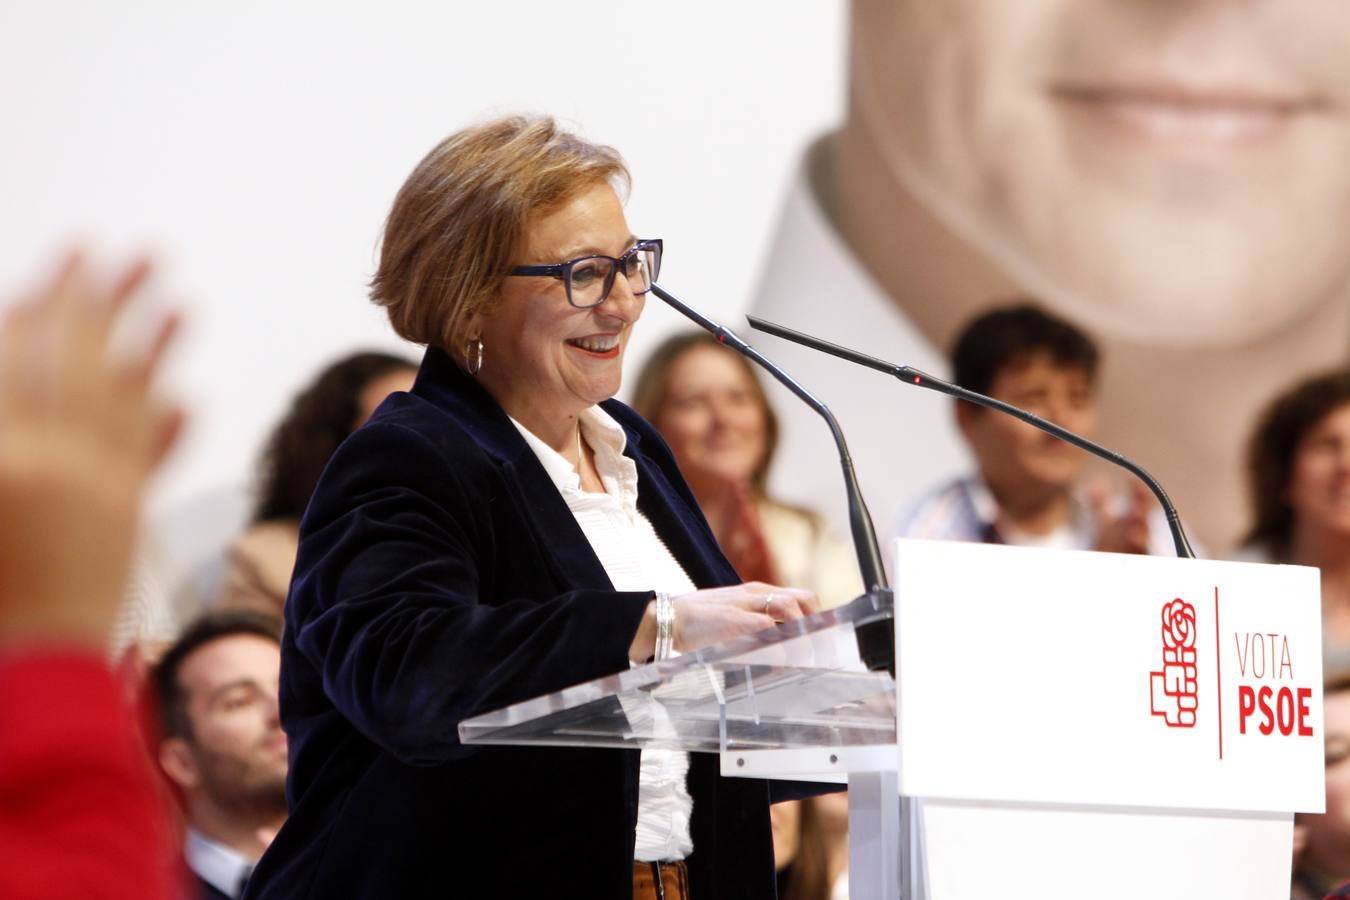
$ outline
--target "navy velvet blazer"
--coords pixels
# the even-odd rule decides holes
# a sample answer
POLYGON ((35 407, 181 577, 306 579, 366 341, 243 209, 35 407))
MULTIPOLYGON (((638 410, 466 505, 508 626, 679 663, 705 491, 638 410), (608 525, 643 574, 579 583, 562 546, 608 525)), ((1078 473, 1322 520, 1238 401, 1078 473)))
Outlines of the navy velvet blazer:
MULTIPOLYGON (((339 449, 323 474, 302 524, 299 556, 285 613, 280 712, 290 741, 289 820, 249 880, 249 900, 309 898, 508 898, 534 895, 630 899, 640 754, 625 750, 473 748, 460 745, 456 728, 461 719, 627 668, 627 651, 651 594, 616 592, 557 489, 499 405, 441 351, 429 349, 411 393, 394 395, 339 449)), ((718 777, 715 755, 694 754, 688 782, 693 799, 691 885, 694 898, 773 898, 775 891, 766 783, 718 777)), ((740 580, 719 550, 665 443, 639 416, 615 400, 602 405, 624 428, 639 475, 639 507, 697 586, 716 586, 740 580)))

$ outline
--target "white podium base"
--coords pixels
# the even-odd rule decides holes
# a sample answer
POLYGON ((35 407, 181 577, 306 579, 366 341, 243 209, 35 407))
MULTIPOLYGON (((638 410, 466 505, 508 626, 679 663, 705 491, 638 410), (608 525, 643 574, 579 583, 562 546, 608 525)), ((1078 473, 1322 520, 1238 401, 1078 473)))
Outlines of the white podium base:
POLYGON ((1194 900, 1220 897, 1231 900, 1285 900, 1290 895, 1292 814, 1188 813, 1171 810, 1127 810, 923 800, 920 805, 925 851, 926 900, 985 900, 996 895, 1001 900, 1065 900, 1091 897, 1095 900, 1194 900))

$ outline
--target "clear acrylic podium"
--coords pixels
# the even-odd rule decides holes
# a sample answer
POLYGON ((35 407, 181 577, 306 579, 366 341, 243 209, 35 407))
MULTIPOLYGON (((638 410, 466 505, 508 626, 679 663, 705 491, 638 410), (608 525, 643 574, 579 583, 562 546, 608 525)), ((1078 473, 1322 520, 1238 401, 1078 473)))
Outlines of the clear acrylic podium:
POLYGON ((465 721, 459 727, 464 744, 496 744, 651 748, 720 753, 723 775, 848 783, 850 794, 850 885, 853 898, 898 898, 901 868, 900 799, 896 784, 896 724, 895 685, 889 673, 869 672, 860 660, 853 629, 860 624, 892 619, 891 608, 879 609, 865 596, 854 603, 738 640, 625 671, 465 721))
POLYGON ((679 749, 720 754, 723 776, 848 782, 851 896, 855 900, 959 900, 976 897, 1278 898, 1287 896, 1293 811, 1321 812, 1323 801, 1320 612, 1317 572, 1303 568, 902 540, 897 547, 895 609, 865 599, 751 636, 617 674, 461 722, 463 743, 679 749), (895 625, 897 678, 865 669, 853 631, 884 619, 895 625))

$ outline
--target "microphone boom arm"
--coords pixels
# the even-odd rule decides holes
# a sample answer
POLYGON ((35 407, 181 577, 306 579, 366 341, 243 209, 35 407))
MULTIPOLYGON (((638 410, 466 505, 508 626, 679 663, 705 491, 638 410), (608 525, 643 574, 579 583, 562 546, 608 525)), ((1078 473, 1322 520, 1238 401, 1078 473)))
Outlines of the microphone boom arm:
POLYGON ((1127 470, 1139 478, 1152 492, 1164 510, 1178 558, 1194 558, 1194 554, 1182 527, 1178 511, 1158 481, 1142 467, 1120 454, 1023 409, 932 376, 912 367, 894 364, 805 334, 755 316, 746 316, 752 328, 791 341, 893 376, 906 383, 936 391, 987 408, 1003 412, 1127 470))

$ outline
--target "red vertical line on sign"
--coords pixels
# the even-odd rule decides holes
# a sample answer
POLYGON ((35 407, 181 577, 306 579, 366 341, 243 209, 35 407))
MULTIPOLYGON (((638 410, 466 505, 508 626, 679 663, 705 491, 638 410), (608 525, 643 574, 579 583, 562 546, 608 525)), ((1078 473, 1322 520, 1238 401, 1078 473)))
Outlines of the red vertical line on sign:
POLYGON ((1216 707, 1218 715, 1218 734, 1219 760, 1223 759, 1222 703, 1221 676, 1220 645, 1219 608, 1218 585, 1215 589, 1215 641, 1216 653, 1215 657, 1216 671, 1216 707))

